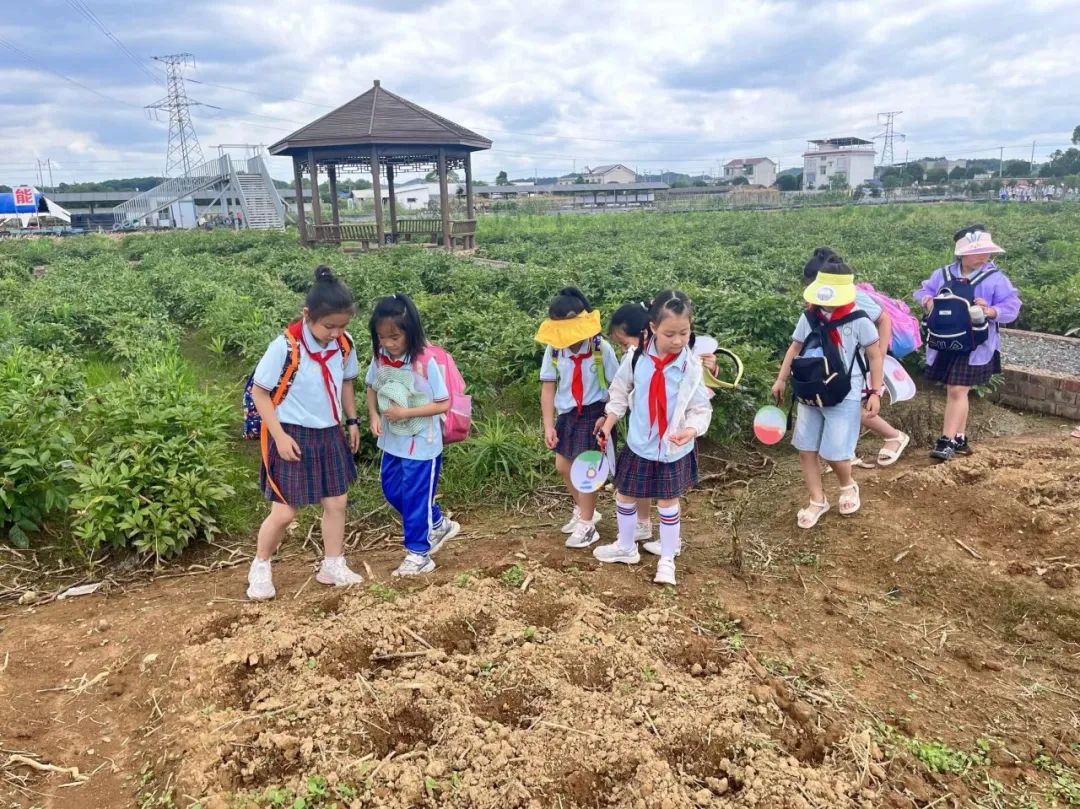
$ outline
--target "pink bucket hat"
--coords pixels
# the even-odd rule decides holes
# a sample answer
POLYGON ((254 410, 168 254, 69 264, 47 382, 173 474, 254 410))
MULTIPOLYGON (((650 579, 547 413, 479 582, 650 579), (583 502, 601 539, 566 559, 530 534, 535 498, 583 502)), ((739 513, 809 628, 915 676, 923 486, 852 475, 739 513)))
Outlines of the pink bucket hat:
POLYGON ((955 253, 957 257, 972 255, 1004 253, 1004 249, 994 243, 989 232, 977 230, 966 234, 955 242, 955 253))

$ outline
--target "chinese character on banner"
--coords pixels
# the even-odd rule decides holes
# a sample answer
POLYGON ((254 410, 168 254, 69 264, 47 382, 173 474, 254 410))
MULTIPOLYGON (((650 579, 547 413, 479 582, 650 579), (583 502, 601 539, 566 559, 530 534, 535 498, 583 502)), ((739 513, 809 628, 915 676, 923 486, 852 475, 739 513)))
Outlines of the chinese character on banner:
POLYGON ((25 186, 21 186, 13 189, 14 199, 14 204, 18 207, 28 206, 33 207, 35 204, 33 187, 25 186))

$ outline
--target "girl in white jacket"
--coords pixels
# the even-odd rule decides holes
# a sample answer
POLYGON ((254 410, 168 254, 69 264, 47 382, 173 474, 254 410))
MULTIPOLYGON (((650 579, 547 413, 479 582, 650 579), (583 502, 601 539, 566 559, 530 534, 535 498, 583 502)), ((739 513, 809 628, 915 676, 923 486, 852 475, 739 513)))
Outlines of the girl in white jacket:
POLYGON ((618 458, 616 470, 618 541, 595 549, 594 556, 602 562, 639 563, 640 557, 635 540, 639 500, 656 499, 660 524, 660 557, 654 582, 675 585, 675 558, 680 546, 680 497, 699 480, 695 439, 707 431, 712 414, 708 390, 704 384, 701 361, 690 348, 693 310, 691 300, 682 292, 668 289, 655 298, 649 312, 649 336, 641 348, 628 351, 610 387, 603 430, 604 440, 610 440, 611 429, 629 408, 626 443, 618 458))

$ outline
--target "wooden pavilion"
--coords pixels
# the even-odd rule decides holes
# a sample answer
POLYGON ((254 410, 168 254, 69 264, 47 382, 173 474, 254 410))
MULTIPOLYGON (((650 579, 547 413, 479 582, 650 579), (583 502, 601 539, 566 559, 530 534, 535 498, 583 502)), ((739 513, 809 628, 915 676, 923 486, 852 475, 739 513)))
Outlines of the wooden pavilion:
POLYGON ((471 152, 492 148, 492 141, 382 88, 378 79, 370 90, 270 146, 270 154, 292 157, 298 222, 301 244, 358 242, 365 248, 407 240, 425 239, 448 249, 475 247, 475 225, 471 152), (428 172, 437 169, 440 192, 440 218, 398 219, 394 188, 395 172, 428 172), (340 169, 371 172, 375 215, 374 223, 341 224, 336 180, 340 169), (465 220, 451 220, 448 171, 462 168, 465 175, 465 220), (324 223, 319 194, 319 172, 327 176, 331 202, 331 224, 324 223), (312 221, 306 219, 303 186, 305 170, 310 178, 312 221), (384 176, 388 193, 389 222, 383 214, 382 185, 384 176))

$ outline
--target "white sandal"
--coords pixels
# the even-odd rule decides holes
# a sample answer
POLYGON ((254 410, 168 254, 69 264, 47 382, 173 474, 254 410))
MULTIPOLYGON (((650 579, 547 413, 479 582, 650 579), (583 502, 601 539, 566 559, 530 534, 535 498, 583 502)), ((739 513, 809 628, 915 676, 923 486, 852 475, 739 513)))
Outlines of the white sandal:
POLYGON ((801 509, 797 514, 797 523, 800 528, 807 529, 814 528, 822 516, 830 510, 831 507, 826 498, 823 502, 816 502, 811 500, 808 508, 801 509), (812 513, 811 509, 818 509, 812 513))
POLYGON ((911 441, 911 437, 902 431, 898 431, 898 436, 886 440, 886 444, 890 442, 898 442, 899 446, 894 450, 889 450, 884 446, 879 450, 877 462, 879 466, 884 467, 890 466, 896 463, 911 441))
POLYGON ((861 507, 860 490, 858 484, 852 483, 851 485, 840 487, 842 493, 838 501, 840 514, 846 516, 856 513, 861 507), (853 494, 848 494, 844 492, 853 492, 853 494))

